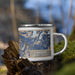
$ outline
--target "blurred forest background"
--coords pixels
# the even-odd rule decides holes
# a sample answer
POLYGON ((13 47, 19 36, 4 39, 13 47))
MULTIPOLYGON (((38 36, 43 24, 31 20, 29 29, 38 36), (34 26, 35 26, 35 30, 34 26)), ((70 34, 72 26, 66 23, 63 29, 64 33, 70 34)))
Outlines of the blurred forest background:
MULTIPOLYGON (((20 24, 47 24, 51 23, 55 25, 56 32, 64 33, 67 37, 69 42, 68 45, 67 51, 68 49, 68 51, 63 53, 63 54, 59 56, 60 58, 56 57, 62 62, 65 63, 67 60, 67 62, 71 60, 72 61, 74 61, 75 59, 75 40, 74 42, 75 38, 75 0, 0 0, 0 75, 7 75, 3 73, 6 72, 6 66, 5 68, 3 60, 1 56, 3 54, 3 50, 7 47, 8 47, 7 41, 8 42, 10 40, 14 40, 18 41, 18 34, 17 29, 20 24), (71 47, 72 44, 72 48, 68 48, 70 47, 69 46, 71 47), (63 59, 65 60, 62 60, 63 59)), ((63 41, 62 44, 61 43, 60 48, 56 43, 55 48, 57 51, 61 49, 62 47, 63 41)), ((59 73, 57 74, 62 75, 64 74, 60 74, 59 73)), ((64 69, 60 70, 63 71, 63 70, 64 69)), ((74 65, 75 67, 75 62, 74 65)), ((75 68, 74 69, 75 71, 75 68)))

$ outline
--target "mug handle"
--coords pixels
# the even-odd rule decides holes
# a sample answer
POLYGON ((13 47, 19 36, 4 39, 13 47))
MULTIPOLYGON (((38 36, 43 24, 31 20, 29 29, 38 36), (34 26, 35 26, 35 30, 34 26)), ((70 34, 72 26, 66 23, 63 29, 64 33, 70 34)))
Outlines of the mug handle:
POLYGON ((53 35, 63 36, 62 37, 64 38, 65 42, 64 48, 60 51, 56 53, 54 53, 54 56, 58 55, 59 54, 60 54, 66 50, 67 44, 67 39, 65 35, 60 33, 53 33, 53 35))

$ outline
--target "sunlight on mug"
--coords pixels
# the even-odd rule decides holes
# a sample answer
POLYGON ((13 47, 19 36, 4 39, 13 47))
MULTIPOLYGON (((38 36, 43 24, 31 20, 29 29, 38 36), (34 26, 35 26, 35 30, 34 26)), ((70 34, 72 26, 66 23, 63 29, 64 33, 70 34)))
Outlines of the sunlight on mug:
POLYGON ((25 24, 27 25, 22 25, 18 28, 19 34, 19 57, 21 58, 25 58, 23 59, 27 58, 31 61, 43 61, 52 60, 54 56, 60 54, 66 49, 67 45, 67 40, 65 36, 66 35, 64 35, 60 33, 53 33, 53 25, 51 24, 25 24), (54 53, 54 48, 53 39, 53 35, 62 36, 64 39, 65 43, 64 47, 60 52, 54 53))

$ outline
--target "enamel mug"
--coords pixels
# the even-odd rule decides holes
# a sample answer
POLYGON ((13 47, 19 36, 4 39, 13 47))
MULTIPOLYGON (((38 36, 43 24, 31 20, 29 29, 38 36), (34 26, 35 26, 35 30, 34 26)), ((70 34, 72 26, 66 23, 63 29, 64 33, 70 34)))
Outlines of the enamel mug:
POLYGON ((67 46, 67 40, 64 34, 58 33, 54 33, 53 30, 53 25, 51 24, 26 24, 24 25, 20 25, 22 26, 18 27, 19 37, 19 58, 24 58, 24 59, 28 58, 29 60, 34 62, 39 61, 45 61, 52 60, 54 56, 55 56, 62 53, 63 52, 64 52, 67 46), (64 47, 63 49, 56 53, 54 53, 54 44, 53 35, 60 36, 62 36, 63 37, 65 42, 64 47))

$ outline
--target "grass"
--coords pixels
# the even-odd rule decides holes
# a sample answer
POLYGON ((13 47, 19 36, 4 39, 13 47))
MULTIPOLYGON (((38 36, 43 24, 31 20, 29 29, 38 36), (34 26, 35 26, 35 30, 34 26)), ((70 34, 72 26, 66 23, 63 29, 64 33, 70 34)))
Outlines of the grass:
POLYGON ((7 69, 5 65, 1 66, 0 67, 0 75, 5 75, 7 71, 7 69))
POLYGON ((64 67, 57 72, 56 73, 55 75, 75 75, 75 62, 73 62, 73 63, 65 65, 64 66, 64 67))

